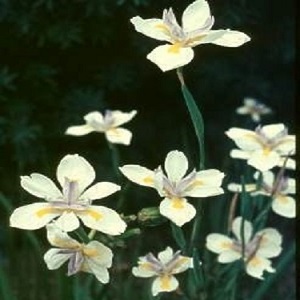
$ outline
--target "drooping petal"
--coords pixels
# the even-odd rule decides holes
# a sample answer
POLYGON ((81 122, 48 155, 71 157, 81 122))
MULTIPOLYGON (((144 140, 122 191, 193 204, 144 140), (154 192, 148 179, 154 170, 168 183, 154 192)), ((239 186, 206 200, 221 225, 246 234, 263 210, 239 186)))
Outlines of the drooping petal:
POLYGON ((263 147, 261 142, 259 138, 255 132, 248 130, 237 128, 232 128, 225 132, 225 133, 228 137, 232 139, 238 147, 245 151, 252 151, 260 149, 263 147))
POLYGON ((82 194, 80 198, 83 199, 93 200, 100 199, 104 198, 120 190, 122 188, 118 185, 110 182, 99 182, 89 188, 82 194))
POLYGON ((278 165, 278 164, 280 160, 280 156, 274 151, 256 150, 258 151, 253 152, 250 157, 247 163, 255 168, 260 171, 263 172, 267 171, 278 165))
POLYGON ((84 116, 84 119, 90 127, 91 127, 96 131, 102 132, 105 130, 104 119, 103 115, 99 112, 97 111, 93 111, 84 116))
POLYGON ((70 253, 61 253, 61 249, 50 248, 46 253, 45 252, 44 259, 48 269, 50 270, 54 270, 59 268, 64 263, 74 254, 70 253))
POLYGON ((89 228, 97 230, 110 235, 118 235, 124 232, 127 226, 125 222, 121 218, 117 212, 109 208, 101 206, 95 206, 91 205, 86 210, 77 212, 77 216, 81 219, 85 226, 89 227, 89 228))
POLYGON ((289 196, 279 195, 275 197, 272 203, 272 208, 274 212, 281 216, 289 218, 295 218, 296 216, 296 204, 295 199, 289 196))
POLYGON ((188 168, 188 161, 184 153, 176 150, 175 150, 168 153, 166 158, 165 160, 164 167, 167 174, 167 176, 171 182, 177 182, 181 180, 186 173, 188 168))
POLYGON ((60 217, 55 221, 55 225, 65 232, 69 232, 73 231, 79 227, 80 225, 80 223, 75 213, 71 211, 64 211, 60 217))
POLYGON ((164 276, 157 277, 154 281, 152 285, 152 292, 153 296, 156 296, 158 293, 163 292, 170 292, 176 290, 179 285, 178 281, 177 280, 174 276, 170 275, 162 275, 164 276))
POLYGON ((147 57, 150 61, 157 65, 163 72, 171 70, 186 65, 193 59, 194 55, 194 51, 189 47, 181 47, 178 43, 173 45, 164 45, 156 47, 153 51, 148 54, 147 57))
POLYGON ((207 1, 203 0, 197 0, 190 4, 184 11, 182 17, 182 26, 184 31, 186 32, 190 32, 195 30, 200 29, 204 26, 205 26, 206 21, 211 17, 209 5, 208 5, 207 1))
POLYGON ((117 110, 113 111, 111 111, 111 116, 113 121, 112 125, 113 127, 117 127, 121 125, 130 121, 137 113, 137 111, 136 110, 132 110, 132 111, 128 113, 117 110))
POLYGON ((105 268, 110 268, 112 265, 113 253, 110 248, 109 248, 103 244, 97 241, 92 241, 88 243, 88 244, 84 246, 83 251, 84 255, 100 266, 104 267, 105 268))
POLYGON ((232 250, 228 250, 223 252, 218 256, 218 262, 223 263, 229 263, 238 260, 242 257, 242 254, 239 252, 232 250))
POLYGON ((107 269, 101 266, 100 266, 94 261, 90 259, 87 259, 85 263, 88 267, 89 272, 93 274, 94 274, 98 281, 99 281, 104 284, 106 284, 108 283, 110 278, 109 273, 107 269))
POLYGON ((172 248, 171 247, 167 247, 165 250, 158 253, 158 258, 164 265, 168 263, 173 257, 173 255, 174 253, 172 248))
POLYGON ((94 127, 93 129, 90 125, 85 124, 85 125, 72 126, 68 127, 65 133, 65 134, 70 135, 76 136, 80 136, 88 134, 94 131, 94 127))
POLYGON ((263 272, 266 271, 267 271, 272 273, 276 271, 271 267, 271 261, 267 259, 257 256, 255 256, 247 263, 246 268, 246 273, 251 276, 259 279, 263 279, 263 272))
POLYGON ((222 234, 214 233, 210 234, 206 237, 206 247, 213 252, 219 254, 225 251, 228 251, 232 249, 233 247, 233 240, 228 237, 222 234))
POLYGON ((127 129, 125 129, 120 127, 118 128, 113 128, 106 131, 105 132, 106 137, 109 142, 114 143, 128 145, 130 144, 132 137, 132 132, 127 129))
POLYGON ((130 180, 135 183, 143 186, 154 187, 154 173, 153 171, 141 166, 137 165, 123 165, 125 166, 119 168, 120 171, 130 180))
POLYGON ((161 19, 154 19, 156 18, 150 19, 142 19, 141 17, 137 16, 132 18, 131 17, 130 21, 134 26, 136 31, 137 31, 149 37, 162 41, 166 41, 170 42, 171 38, 169 28, 165 25, 161 19))
POLYGON ((34 203, 27 205, 15 209, 10 217, 10 226, 22 229, 29 230, 33 230, 41 228, 47 224, 56 217, 62 213, 53 207, 50 203, 34 203))
POLYGON ((179 199, 171 199, 165 198, 160 204, 159 208, 161 214, 169 219, 173 222, 178 226, 180 227, 194 218, 196 211, 193 205, 189 204, 186 199, 183 198, 179 199))
POLYGON ((49 201, 54 200, 58 200, 56 199, 62 198, 62 194, 57 187, 53 181, 47 177, 41 174, 37 173, 33 173, 29 176, 21 176, 21 185, 26 191, 35 196, 49 201))
POLYGON ((252 236, 253 229, 252 224, 248 221, 244 219, 241 218, 243 217, 238 217, 236 218, 235 218, 232 224, 232 231, 239 241, 242 241, 241 232, 242 226, 242 222, 244 222, 244 239, 246 245, 250 240, 252 236))
POLYGON ((205 44, 210 43, 215 44, 220 46, 231 47, 238 47, 249 41, 250 41, 250 37, 244 33, 239 31, 233 31, 228 29, 226 30, 211 30, 201 39, 199 39, 199 44, 205 44))
POLYGON ((92 166, 82 157, 77 154, 72 155, 66 155, 60 162, 57 168, 57 178, 61 186, 64 187, 66 179, 70 181, 75 181, 78 183, 79 191, 82 191, 94 181, 95 177, 95 172, 92 166))

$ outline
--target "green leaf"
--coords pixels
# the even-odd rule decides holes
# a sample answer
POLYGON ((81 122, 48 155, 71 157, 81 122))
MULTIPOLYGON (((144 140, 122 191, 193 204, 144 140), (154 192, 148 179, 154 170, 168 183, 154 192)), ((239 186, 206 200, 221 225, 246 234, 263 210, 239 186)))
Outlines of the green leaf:
POLYGON ((177 244, 184 253, 186 246, 186 241, 182 230, 181 227, 179 227, 172 222, 170 222, 172 231, 172 235, 174 238, 177 244))

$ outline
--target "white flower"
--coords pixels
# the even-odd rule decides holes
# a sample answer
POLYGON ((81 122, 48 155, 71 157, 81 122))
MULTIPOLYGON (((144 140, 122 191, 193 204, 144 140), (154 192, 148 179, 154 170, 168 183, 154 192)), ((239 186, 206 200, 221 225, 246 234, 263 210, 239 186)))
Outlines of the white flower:
POLYGON ((48 269, 52 270, 57 269, 68 260, 68 276, 75 274, 82 271, 94 274, 99 281, 104 284, 109 283, 109 274, 107 270, 112 264, 113 253, 110 249, 101 243, 93 240, 86 244, 80 243, 61 230, 54 224, 47 224, 47 237, 51 245, 55 247, 50 249, 45 253, 44 258, 47 265, 48 269))
MULTIPOLYGON (((276 166, 283 166, 286 156, 295 155, 295 135, 288 135, 286 127, 282 124, 271 124, 273 125, 259 126, 254 131, 237 128, 230 128, 225 134, 235 142, 235 144, 242 150, 235 149, 231 151, 230 156, 234 158, 243 159, 247 160, 248 165, 252 166, 258 170, 264 172, 276 166)), ((287 158, 286 168, 295 169, 295 162, 293 159, 287 158)))
MULTIPOLYGON (((275 213, 284 217, 290 218, 294 218, 296 215, 296 203, 294 198, 287 195, 291 194, 295 194, 295 179, 289 178, 280 174, 275 177, 271 171, 267 171, 262 173, 262 181, 261 185, 259 189, 256 188, 256 184, 249 184, 245 185, 246 191, 251 193, 249 195, 255 196, 259 194, 268 196, 272 198, 272 208, 275 213)), ((232 183, 228 185, 228 189, 233 192, 241 192, 242 186, 236 183, 232 183)), ((258 179, 259 174, 255 173, 254 178, 258 179)))
POLYGON ((136 115, 137 111, 134 110, 128 113, 125 113, 118 110, 114 111, 107 110, 103 116, 100 112, 95 111, 88 114, 83 117, 87 124, 76 126, 72 126, 67 129, 65 133, 69 135, 80 136, 85 135, 92 132, 103 132, 105 135, 107 140, 112 143, 116 143, 120 144, 129 145, 131 141, 132 137, 132 133, 127 129, 118 126, 128 122, 136 115))
MULTIPOLYGON (((276 270, 272 268, 270 258, 278 256, 281 252, 282 236, 276 229, 270 228, 266 228, 258 232, 253 237, 253 230, 252 225, 248 220, 243 220, 244 224, 244 257, 246 273, 251 276, 259 279, 263 279, 263 272, 265 271, 273 273, 276 270)), ((230 238, 225 235, 214 233, 208 235, 206 239, 206 247, 213 252, 219 254, 218 259, 219 263, 229 263, 243 258, 241 229, 242 227, 242 217, 237 217, 233 222, 232 227, 232 231, 234 235, 234 238, 230 238)))
POLYGON ((57 179, 62 188, 62 192, 58 189, 53 181, 47 177, 38 173, 34 173, 29 176, 21 176, 21 186, 28 192, 36 197, 45 199, 48 202, 40 202, 23 206, 15 209, 10 218, 10 226, 30 230, 38 229, 44 226, 57 217, 56 225, 66 232, 76 230, 80 225, 78 218, 81 219, 85 226, 112 235, 117 235, 123 233, 126 227, 126 223, 121 218, 118 213, 111 209, 103 206, 97 206, 91 205, 93 200, 106 197, 120 190, 120 186, 109 182, 99 182, 92 186, 86 189, 95 179, 95 172, 92 166, 81 156, 76 155, 66 155, 60 162, 57 169, 57 179))
POLYGON ((223 193, 223 189, 220 187, 224 174, 218 170, 212 169, 197 172, 194 170, 186 176, 185 175, 188 169, 188 161, 184 153, 176 150, 173 151, 169 152, 165 160, 164 167, 166 174, 166 176, 160 167, 153 171, 138 165, 126 165, 120 168, 121 172, 130 180, 140 185, 151 187, 156 189, 160 195, 160 196, 165 198, 160 204, 160 213, 172 221, 178 226, 181 226, 195 217, 196 211, 194 207, 188 203, 185 197, 206 197, 218 195, 223 193))
POLYGON ((175 290, 178 288, 179 284, 177 280, 173 275, 183 272, 190 268, 193 268, 193 263, 192 258, 180 255, 180 251, 173 253, 173 251, 169 246, 165 250, 159 253, 157 258, 151 253, 139 258, 138 265, 137 267, 133 267, 132 272, 134 276, 139 277, 147 278, 152 277, 156 277, 152 285, 152 293, 154 297, 161 292, 170 292, 175 290))
POLYGON ((236 111, 238 114, 245 115, 250 115, 253 121, 256 122, 260 122, 262 114, 263 115, 269 114, 273 111, 270 108, 256 100, 251 98, 245 98, 244 101, 244 106, 242 106, 236 109, 236 111))
POLYGON ((137 31, 147 36, 160 41, 165 41, 170 44, 160 45, 147 55, 147 58, 154 63, 163 71, 171 70, 188 64, 194 58, 194 52, 192 48, 198 45, 211 43, 222 46, 231 47, 238 47, 250 40, 249 36, 239 31, 232 31, 228 29, 224 30, 211 30, 214 23, 214 17, 211 15, 208 3, 204 0, 197 0, 190 4, 183 13, 182 18, 182 27, 178 24, 172 9, 164 9, 162 19, 152 18, 154 19, 143 19, 139 16, 134 17, 130 20, 137 31))

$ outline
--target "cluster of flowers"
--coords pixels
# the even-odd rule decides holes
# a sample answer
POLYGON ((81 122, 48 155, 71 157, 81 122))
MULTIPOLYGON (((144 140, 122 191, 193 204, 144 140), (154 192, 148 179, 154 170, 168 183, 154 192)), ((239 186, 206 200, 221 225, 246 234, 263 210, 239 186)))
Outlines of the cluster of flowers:
MULTIPOLYGON (((121 189, 119 185, 109 182, 99 182, 89 187, 95 179, 95 170, 81 155, 65 155, 58 165, 56 175, 61 191, 51 179, 39 173, 21 177, 21 187, 31 194, 47 201, 27 205, 17 208, 10 217, 10 226, 28 230, 38 229, 46 226, 49 243, 54 247, 46 252, 44 259, 49 269, 57 269, 68 260, 68 276, 81 271, 93 273, 100 282, 105 283, 109 282, 108 268, 112 265, 113 253, 108 247, 98 241, 92 239, 95 230, 108 235, 121 235, 126 229, 127 225, 119 214, 108 207, 93 205, 93 201, 109 196, 121 189), (80 221, 91 230, 89 243, 79 242, 68 234, 80 228, 80 221)), ((242 32, 227 30, 211 30, 214 22, 208 3, 204 0, 197 0, 188 6, 182 15, 182 27, 178 24, 172 9, 164 10, 162 19, 143 19, 138 16, 130 19, 136 30, 147 36, 170 43, 156 48, 146 57, 164 71, 171 70, 188 64, 194 56, 193 46, 209 43, 230 47, 238 47, 251 39, 242 32)), ((197 171, 193 169, 188 173, 188 160, 184 153, 174 149, 168 153, 165 159, 163 168, 159 166, 153 170, 137 165, 125 165, 118 168, 128 179, 137 184, 155 189, 163 199, 159 206, 159 213, 180 227, 193 219, 197 210, 188 202, 187 197, 201 198, 219 195, 224 192, 221 186, 225 174, 215 169, 197 171)), ((282 176, 276 176, 268 170, 276 166, 295 168, 295 161, 289 158, 295 151, 295 137, 287 134, 287 129, 283 124, 259 126, 253 131, 233 127, 225 133, 240 148, 231 151, 230 157, 247 160, 248 165, 263 173, 263 182, 257 189, 257 184, 246 185, 245 189, 253 195, 262 194, 272 197, 274 212, 286 217, 295 217, 295 200, 287 195, 295 192, 295 181, 282 176)), ((229 263, 239 259, 244 259, 246 272, 251 276, 261 279, 264 271, 274 272, 269 259, 278 255, 281 251, 282 236, 274 228, 267 228, 255 233, 250 222, 238 216, 232 223, 233 238, 216 233, 208 234, 205 247, 218 254, 219 263, 229 263)), ((194 267, 192 258, 181 255, 180 251, 173 252, 172 248, 168 247, 155 257, 151 252, 139 259, 138 266, 132 269, 133 275, 139 277, 155 277, 152 286, 152 295, 177 289, 179 284, 174 275, 194 267)), ((108 111, 103 115, 99 112, 95 111, 84 116, 85 124, 69 127, 65 133, 69 135, 80 136, 96 131, 104 133, 108 142, 129 145, 133 134, 128 130, 119 126, 133 119, 137 112, 108 111)), ((272 112, 267 107, 248 98, 243 106, 236 111, 241 114, 250 114, 255 122, 260 122, 260 116, 272 112)), ((239 192, 243 189, 237 184, 229 184, 229 190, 239 192)))

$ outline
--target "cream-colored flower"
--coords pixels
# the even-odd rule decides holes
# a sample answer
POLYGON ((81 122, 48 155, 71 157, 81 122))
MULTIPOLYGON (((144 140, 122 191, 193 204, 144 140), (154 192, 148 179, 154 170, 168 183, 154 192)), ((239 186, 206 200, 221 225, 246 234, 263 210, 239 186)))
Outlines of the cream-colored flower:
POLYGON ((95 180, 95 172, 92 166, 81 156, 76 155, 66 155, 60 162, 57 169, 57 179, 63 189, 60 191, 52 180, 42 174, 34 173, 29 176, 21 176, 21 185, 26 191, 35 196, 46 200, 46 202, 40 202, 23 206, 15 209, 10 218, 10 226, 28 230, 33 230, 41 228, 57 217, 56 225, 66 232, 72 231, 76 229, 80 226, 79 219, 88 227, 111 235, 117 235, 123 233, 126 227, 126 223, 122 220, 118 213, 111 209, 103 206, 98 206, 92 205, 92 201, 106 197, 120 190, 120 186, 109 182, 99 182, 88 188, 87 187, 95 180))
MULTIPOLYGON (((254 131, 237 128, 231 128, 226 133, 227 136, 232 139, 241 150, 237 149, 233 149, 230 154, 230 157, 247 160, 248 165, 252 166, 258 170, 263 172, 271 169, 276 166, 281 166, 284 164, 286 157, 295 154, 295 135, 288 135, 287 128, 282 124, 271 124, 273 125, 259 126, 254 131)), ((293 169, 295 168, 295 160, 288 158, 285 167, 293 169)))
POLYGON ((134 276, 139 277, 147 278, 151 277, 155 277, 152 286, 152 293, 154 297, 161 292, 170 292, 175 290, 178 288, 179 284, 177 280, 174 275, 185 271, 190 268, 193 268, 193 263, 192 258, 180 255, 180 251, 173 253, 173 251, 169 246, 165 250, 159 253, 157 258, 151 253, 139 258, 138 265, 137 267, 133 267, 132 272, 134 276))
POLYGON ((250 115, 253 121, 256 122, 260 122, 262 114, 263 115, 264 115, 272 113, 272 111, 270 108, 256 100, 251 98, 245 98, 244 101, 244 105, 236 109, 236 113, 243 115, 250 115))
POLYGON ((109 142, 114 143, 128 145, 130 144, 132 137, 132 133, 127 129, 118 126, 128 122, 136 115, 137 111, 134 110, 128 113, 125 113, 118 110, 114 111, 107 110, 103 116, 100 112, 95 111, 88 114, 83 117, 86 122, 84 125, 72 126, 67 129, 65 133, 69 135, 80 136, 85 135, 92 132, 100 132, 105 134, 106 138, 109 142))
POLYGON ((134 17, 130 20, 137 31, 147 36, 160 41, 165 41, 170 44, 160 45, 147 55, 147 58, 154 63, 163 71, 171 70, 188 64, 194 58, 194 52, 192 48, 198 45, 210 43, 227 47, 238 47, 250 40, 249 36, 239 31, 232 31, 228 29, 224 30, 211 30, 214 23, 214 18, 211 14, 208 2, 204 0, 197 0, 190 4, 183 13, 182 18, 182 26, 178 24, 172 8, 163 10, 162 19, 155 18, 149 19, 143 19, 139 16, 134 17))
POLYGON ((163 171, 161 167, 160 167, 153 171, 138 165, 126 165, 120 168, 120 171, 130 180, 140 185, 151 187, 156 189, 161 197, 165 198, 160 204, 160 213, 172 221, 178 226, 181 226, 193 219, 196 213, 195 207, 188 203, 186 197, 206 197, 218 195, 223 193, 223 189, 220 187, 224 176, 223 173, 215 169, 211 169, 197 172, 194 170, 186 176, 188 168, 188 161, 184 153, 176 150, 175 150, 168 153, 164 163, 165 174, 163 171))
POLYGON ((237 217, 233 222, 232 227, 232 231, 234 235, 234 238, 230 238, 226 235, 215 233, 209 234, 206 239, 206 247, 213 252, 218 254, 218 261, 221 263, 229 263, 244 258, 246 274, 259 279, 263 279, 263 272, 265 271, 273 273, 275 270, 271 265, 270 259, 279 255, 282 250, 281 243, 282 245, 282 236, 276 229, 270 228, 266 228, 253 235, 253 229, 252 225, 249 221, 245 220, 242 221, 242 217, 237 217), (242 233, 242 222, 244 222, 244 254, 243 256, 242 233))
POLYGON ((93 240, 86 244, 83 244, 72 238, 66 233, 64 232, 54 224, 47 224, 47 237, 51 245, 55 247, 50 249, 45 253, 44 258, 47 265, 48 269, 52 270, 57 269, 68 260, 68 270, 67 275, 69 276, 77 273, 80 271, 86 272, 94 274, 99 281, 104 284, 109 283, 109 274, 107 269, 111 267, 112 263, 113 254, 111 250, 100 242, 93 240))
MULTIPOLYGON (((246 191, 250 193, 250 195, 255 196, 259 194, 268 196, 272 198, 272 208, 275 213, 284 217, 290 218, 294 218, 296 215, 296 204, 295 199, 288 195, 291 194, 295 194, 295 179, 289 178, 285 176, 278 173, 277 178, 271 171, 267 171, 262 173, 262 182, 259 189, 256 188, 256 184, 246 184, 245 187, 246 191)), ((232 183, 228 185, 228 189, 233 192, 242 192, 242 186, 236 183, 232 183)), ((254 177, 258 180, 259 173, 255 173, 254 177)))

